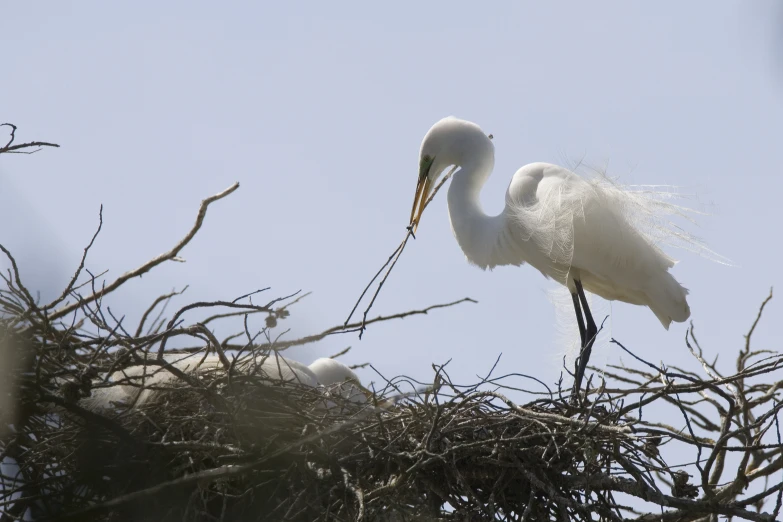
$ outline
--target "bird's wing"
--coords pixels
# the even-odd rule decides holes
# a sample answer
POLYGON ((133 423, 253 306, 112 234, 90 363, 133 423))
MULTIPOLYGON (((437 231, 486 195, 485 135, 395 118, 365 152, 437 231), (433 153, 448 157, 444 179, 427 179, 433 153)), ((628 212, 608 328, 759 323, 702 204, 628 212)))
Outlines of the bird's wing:
POLYGON ((271 354, 265 354, 256 358, 256 363, 261 366, 257 370, 259 375, 265 376, 271 380, 289 382, 296 382, 311 387, 316 387, 318 383, 315 375, 310 368, 299 362, 287 359, 279 355, 273 353, 271 354))
POLYGON ((545 274, 566 284, 574 269, 588 273, 613 285, 637 287, 642 283, 639 278, 666 270, 675 263, 658 248, 645 233, 634 225, 632 199, 622 190, 597 181, 587 180, 563 167, 545 163, 535 163, 523 167, 514 175, 507 194, 507 210, 517 241, 526 241, 525 260, 545 274))

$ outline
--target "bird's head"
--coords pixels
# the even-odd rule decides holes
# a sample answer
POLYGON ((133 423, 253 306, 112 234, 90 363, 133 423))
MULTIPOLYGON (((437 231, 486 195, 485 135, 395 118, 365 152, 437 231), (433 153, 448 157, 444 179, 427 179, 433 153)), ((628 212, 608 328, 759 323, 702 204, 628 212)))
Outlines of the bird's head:
POLYGON ((490 138, 474 123, 451 116, 442 119, 433 125, 423 139, 420 150, 419 159, 419 170, 415 196, 411 214, 410 225, 414 234, 418 225, 426 203, 438 180, 450 166, 462 167, 475 156, 482 153, 494 156, 494 148, 490 138))
POLYGON ((336 360, 329 358, 319 358, 309 365, 310 369, 315 375, 319 384, 326 386, 348 383, 356 388, 365 398, 372 398, 372 392, 363 387, 359 378, 354 371, 344 364, 336 360))

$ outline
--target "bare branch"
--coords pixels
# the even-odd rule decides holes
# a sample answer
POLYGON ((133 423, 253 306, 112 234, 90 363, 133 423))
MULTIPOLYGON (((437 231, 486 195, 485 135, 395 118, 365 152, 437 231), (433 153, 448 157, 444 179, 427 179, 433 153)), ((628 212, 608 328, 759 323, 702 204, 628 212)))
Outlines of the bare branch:
MULTIPOLYGON (((156 266, 166 261, 176 260, 178 254, 193 238, 201 227, 210 204, 229 195, 239 188, 239 183, 237 182, 225 190, 202 201, 194 225, 184 238, 177 243, 172 249, 154 258, 135 269, 127 272, 119 277, 113 282, 90 296, 83 298, 83 303, 88 304, 114 291, 127 281, 146 273, 156 266)), ((50 315, 51 321, 65 316, 77 310, 81 306, 80 302, 62 307, 50 315)))
POLYGON ((13 144, 15 140, 15 133, 17 129, 16 125, 9 123, 1 123, 0 127, 7 126, 11 129, 8 141, 5 146, 0 147, 0 154, 5 153, 12 153, 31 154, 37 152, 42 147, 54 147, 59 148, 58 144, 37 141, 14 145, 13 144), (24 149, 37 147, 37 149, 32 151, 28 151, 24 149))

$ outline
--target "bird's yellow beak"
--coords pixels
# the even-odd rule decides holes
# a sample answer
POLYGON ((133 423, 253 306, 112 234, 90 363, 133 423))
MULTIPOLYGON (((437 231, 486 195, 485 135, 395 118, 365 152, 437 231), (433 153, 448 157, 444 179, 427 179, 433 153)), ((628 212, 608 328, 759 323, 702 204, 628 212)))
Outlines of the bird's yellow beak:
POLYGON ((419 176, 417 183, 410 221, 410 225, 412 228, 412 232, 415 234, 418 225, 429 194, 431 182, 427 172, 426 171, 422 171, 419 176))
POLYGON ((361 394, 365 396, 368 400, 372 400, 374 396, 373 392, 366 388, 359 382, 353 379, 346 379, 345 383, 346 382, 351 384, 356 387, 361 394))
POLYGON ((374 397, 374 396, 373 392, 366 388, 360 385, 359 384, 359 388, 361 392, 367 399, 371 401, 374 397))

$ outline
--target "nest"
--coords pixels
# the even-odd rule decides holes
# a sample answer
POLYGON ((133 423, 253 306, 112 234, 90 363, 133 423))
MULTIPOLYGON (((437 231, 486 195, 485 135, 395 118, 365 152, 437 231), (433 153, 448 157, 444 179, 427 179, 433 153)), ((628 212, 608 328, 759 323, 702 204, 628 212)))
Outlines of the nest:
MULTIPOLYGON (((404 378, 389 380, 370 404, 356 404, 339 393, 225 371, 204 373, 158 387, 154 398, 137 407, 123 401, 100 411, 83 407, 102 387, 119 385, 103 382, 95 368, 119 367, 129 352, 119 351, 78 370, 66 365, 48 383, 21 367, 15 372, 20 414, 4 440, 4 455, 15 459, 21 470, 14 478, 4 474, 6 506, 26 509, 39 519, 128 521, 149 520, 391 520, 623 520, 636 513, 638 520, 654 520, 627 503, 630 496, 667 507, 682 520, 697 520, 710 513, 733 514, 751 520, 773 520, 778 514, 755 513, 748 508, 782 490, 780 485, 765 488, 760 498, 737 499, 749 481, 768 476, 780 468, 780 444, 764 444, 761 437, 742 440, 747 455, 736 478, 727 485, 719 483, 728 451, 741 449, 729 442, 751 428, 760 435, 777 427, 777 404, 740 429, 730 430, 725 419, 714 425, 683 396, 720 388, 713 382, 652 385, 675 375, 669 369, 658 374, 628 371, 650 381, 623 389, 593 388, 588 400, 577 406, 555 391, 520 406, 498 390, 508 378, 488 379, 469 387, 453 384, 443 367, 436 367, 435 384, 425 388, 404 378), (664 448, 678 442, 703 453, 701 462, 712 460, 713 479, 702 483, 663 459, 664 448), (639 410, 655 400, 670 402, 679 395, 673 409, 684 416, 688 431, 639 419, 639 410), (698 429, 724 433, 724 443, 693 434, 698 429)), ((42 353, 44 347, 31 338, 21 342, 5 333, 16 354, 42 353)), ((776 369, 783 361, 778 356, 742 373, 745 382, 776 369)))
MULTIPOLYGON (((24 460, 36 483, 45 484, 47 502, 81 520, 362 520, 426 520, 447 519, 494 520, 496 515, 525 516, 532 520, 556 520, 594 513, 610 518, 608 503, 585 506, 580 498, 587 482, 601 478, 619 457, 637 461, 640 454, 655 460, 655 447, 603 407, 593 409, 591 416, 573 417, 564 401, 546 398, 520 407, 498 392, 457 389, 440 370, 438 388, 424 394, 389 394, 399 383, 379 393, 374 404, 356 404, 335 393, 326 398, 321 390, 251 376, 220 374, 199 375, 197 386, 183 381, 159 390, 154 399, 135 409, 123 403, 99 413, 83 408, 84 397, 101 390, 80 386, 81 394, 67 392, 77 383, 93 381, 81 378, 64 381, 57 395, 38 397, 37 403, 49 401, 55 405, 48 414, 31 415, 26 424, 37 440, 24 460), (443 509, 447 504, 455 510, 450 514, 443 509), (55 478, 53 464, 62 473, 55 478)), ((113 356, 105 365, 117 362, 113 356)))
POLYGON ((764 522, 779 518, 783 482, 770 481, 783 467, 778 419, 781 355, 752 349, 750 339, 766 300, 728 376, 706 358, 691 329, 686 342, 698 370, 654 366, 617 343, 633 357, 634 366, 613 367, 589 381, 586 394, 570 397, 557 382, 551 389, 533 376, 489 376, 470 386, 453 383, 445 366, 435 366, 431 383, 418 383, 406 378, 382 379, 371 402, 360 405, 328 390, 276 382, 230 369, 193 375, 172 370, 155 356, 174 344, 188 353, 218 352, 224 361, 239 356, 263 356, 336 333, 359 332, 376 322, 418 314, 469 300, 343 325, 293 341, 282 341, 272 333, 297 299, 295 295, 254 305, 250 294, 231 301, 190 303, 165 318, 161 309, 178 295, 168 293, 155 301, 134 330, 101 304, 104 296, 176 255, 197 233, 209 205, 233 192, 236 186, 203 201, 194 226, 171 250, 105 284, 92 275, 82 278, 84 259, 60 297, 47 304, 39 303, 22 282, 12 253, 0 246, 12 265, 0 294, 0 351, 2 355, 0 448, 4 465, 0 501, 4 519, 96 521, 249 521, 568 520, 714 520, 718 515, 764 522), (124 403, 99 411, 89 406, 91 396, 117 384, 107 377, 121 368, 146 363, 177 378, 142 406, 124 403), (211 325, 235 319, 243 323, 238 332, 218 341, 211 325), (261 314, 264 326, 253 334, 249 319, 261 314), (188 323, 185 318, 196 310, 213 314, 188 323))

